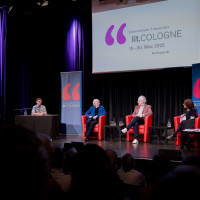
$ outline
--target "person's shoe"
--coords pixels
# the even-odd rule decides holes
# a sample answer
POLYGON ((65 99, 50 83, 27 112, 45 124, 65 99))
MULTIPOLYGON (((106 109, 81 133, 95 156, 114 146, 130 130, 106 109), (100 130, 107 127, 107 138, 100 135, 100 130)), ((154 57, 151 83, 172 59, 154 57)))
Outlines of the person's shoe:
POLYGON ((132 143, 134 144, 138 144, 138 140, 136 139, 134 139, 132 143))
POLYGON ((167 140, 173 140, 174 138, 174 136, 172 135, 168 136, 167 135, 167 140))
POLYGON ((124 134, 126 134, 127 130, 127 128, 125 128, 120 131, 124 134))
POLYGON ((85 141, 89 141, 90 140, 86 137, 85 136, 85 141))

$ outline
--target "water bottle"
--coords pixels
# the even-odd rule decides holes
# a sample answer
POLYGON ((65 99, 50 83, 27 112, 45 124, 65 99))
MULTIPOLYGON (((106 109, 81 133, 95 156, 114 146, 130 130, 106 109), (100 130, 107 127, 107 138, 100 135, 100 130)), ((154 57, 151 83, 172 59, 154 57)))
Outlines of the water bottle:
POLYGON ((27 114, 27 110, 25 108, 24 115, 25 117, 27 114))
POLYGON ((167 127, 171 128, 169 127, 171 127, 171 123, 169 118, 167 125, 167 127))

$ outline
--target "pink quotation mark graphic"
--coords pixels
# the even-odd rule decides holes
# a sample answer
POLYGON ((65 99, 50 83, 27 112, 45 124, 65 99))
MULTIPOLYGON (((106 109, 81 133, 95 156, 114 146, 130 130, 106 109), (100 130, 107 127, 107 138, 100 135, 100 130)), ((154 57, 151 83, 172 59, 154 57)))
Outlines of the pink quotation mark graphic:
POLYGON ((198 78, 198 79, 195 83, 193 89, 193 94, 195 98, 200 98, 200 78, 198 78))
MULTIPOLYGON (((63 99, 67 101, 71 99, 71 96, 69 92, 68 91, 71 85, 69 82, 64 88, 62 92, 62 95, 63 99)), ((77 83, 73 89, 72 94, 72 98, 75 100, 79 100, 80 99, 80 95, 78 91, 79 86, 80 88, 80 83, 78 83, 78 85, 77 83)))
MULTIPOLYGON (((123 33, 124 28, 126 27, 126 23, 125 23, 121 25, 117 33, 117 42, 120 44, 124 44, 126 42, 126 38, 123 33)), ((114 44, 114 39, 111 34, 114 28, 114 25, 111 25, 106 33, 105 40, 106 44, 110 46, 114 44)))

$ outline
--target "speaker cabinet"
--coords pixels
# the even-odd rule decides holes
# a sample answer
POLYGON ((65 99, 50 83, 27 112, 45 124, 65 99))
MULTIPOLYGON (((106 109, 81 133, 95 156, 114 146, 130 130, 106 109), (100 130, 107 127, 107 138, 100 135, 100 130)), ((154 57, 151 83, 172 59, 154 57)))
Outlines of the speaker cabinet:
POLYGON ((182 155, 180 150, 175 150, 163 149, 159 149, 158 155, 164 155, 167 159, 177 161, 181 161, 182 159, 182 155))

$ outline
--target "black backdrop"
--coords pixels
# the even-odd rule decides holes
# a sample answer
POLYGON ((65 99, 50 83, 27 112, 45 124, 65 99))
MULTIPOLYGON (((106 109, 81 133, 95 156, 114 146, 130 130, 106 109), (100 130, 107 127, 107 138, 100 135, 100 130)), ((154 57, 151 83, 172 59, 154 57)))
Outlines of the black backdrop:
POLYGON ((47 7, 26 9, 21 5, 15 6, 8 16, 7 78, 6 113, 7 124, 14 122, 15 108, 30 107, 35 104, 35 98, 39 96, 43 98, 43 101, 47 108, 48 113, 60 113, 60 102, 61 98, 60 85, 60 72, 66 71, 67 67, 65 62, 66 58, 65 51, 65 43, 68 24, 74 14, 80 18, 84 31, 85 53, 84 62, 77 69, 77 71, 83 71, 83 112, 84 114, 91 105, 94 98, 98 98, 104 106, 107 112, 107 123, 115 117, 116 123, 121 119, 125 120, 125 115, 132 113, 138 97, 141 94, 147 96, 147 103, 152 105, 153 113, 153 125, 166 125, 169 118, 173 124, 173 116, 180 115, 183 111, 183 102, 185 98, 191 98, 192 94, 192 67, 157 70, 118 73, 96 74, 92 74, 92 44, 91 21, 91 8, 90 1, 85 1, 84 6, 83 4, 78 6, 72 3, 66 3, 59 1, 54 2, 47 7))

